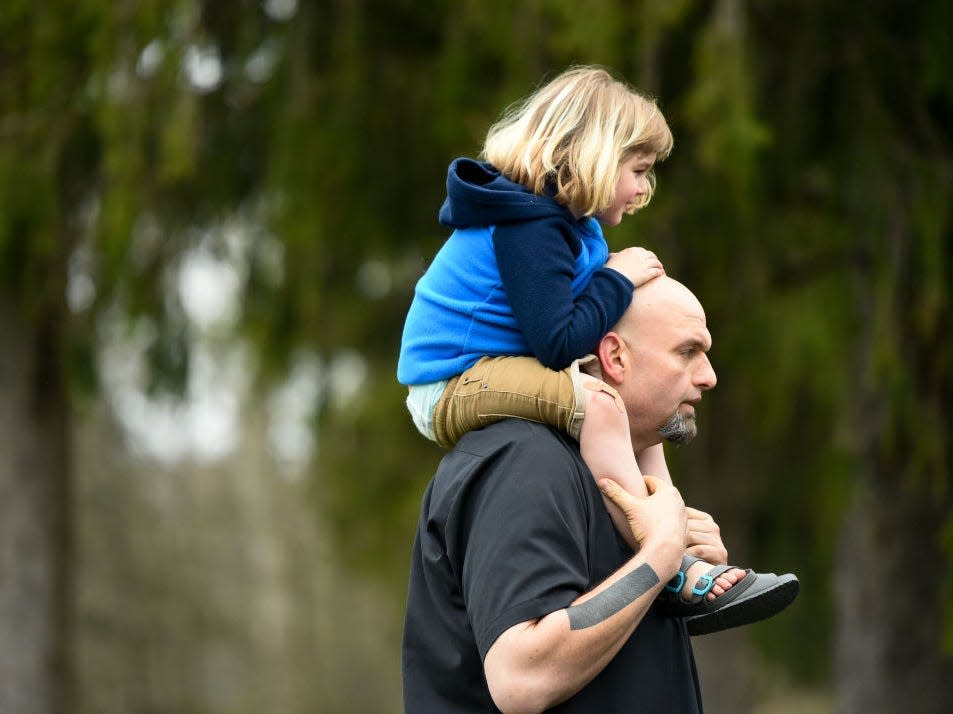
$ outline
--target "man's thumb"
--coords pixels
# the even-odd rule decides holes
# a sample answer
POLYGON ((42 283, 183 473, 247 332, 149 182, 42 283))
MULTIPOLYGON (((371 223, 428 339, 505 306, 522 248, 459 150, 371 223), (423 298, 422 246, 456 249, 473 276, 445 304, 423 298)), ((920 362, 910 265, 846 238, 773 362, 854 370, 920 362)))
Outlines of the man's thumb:
POLYGON ((603 479, 599 481, 598 485, 603 494, 611 499, 619 488, 618 484, 611 479, 603 479))
POLYGON ((643 475, 643 479, 646 485, 649 495, 653 495, 663 483, 660 478, 650 475, 643 475))

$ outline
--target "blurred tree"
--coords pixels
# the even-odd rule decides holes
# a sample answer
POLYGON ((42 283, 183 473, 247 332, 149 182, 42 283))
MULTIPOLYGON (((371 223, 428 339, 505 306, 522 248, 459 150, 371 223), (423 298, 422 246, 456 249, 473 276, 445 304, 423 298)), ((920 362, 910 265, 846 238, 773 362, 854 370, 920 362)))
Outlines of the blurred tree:
POLYGON ((90 409, 75 431, 76 475, 75 499, 76 605, 74 647, 77 685, 68 710, 73 714, 127 714, 131 712, 202 712, 208 714, 312 714, 316 712, 396 714, 401 711, 399 643, 402 601, 381 597, 380 582, 343 571, 334 559, 326 524, 317 518, 307 496, 308 480, 286 472, 276 474, 274 460, 267 448, 268 423, 262 411, 254 404, 244 413, 245 437, 232 454, 213 463, 179 462, 162 464, 109 446, 122 441, 122 429, 102 408, 90 409))
POLYGON ((269 125, 267 113, 245 111, 247 107, 270 107, 261 98, 264 86, 246 62, 268 62, 269 41, 279 43, 284 27, 255 3, 113 2, 83 0, 67 3, 9 2, 0 9, 0 29, 5 37, 0 54, 0 194, 4 203, 0 223, 0 330, 0 390, 4 428, 0 445, 0 710, 26 714, 67 711, 72 561, 70 514, 72 507, 70 428, 75 390, 96 385, 94 347, 102 314, 117 308, 134 322, 146 320, 155 327, 149 348, 153 389, 181 386, 188 368, 187 333, 169 281, 187 248, 198 243, 201 229, 237 211, 262 173, 254 133, 269 125))

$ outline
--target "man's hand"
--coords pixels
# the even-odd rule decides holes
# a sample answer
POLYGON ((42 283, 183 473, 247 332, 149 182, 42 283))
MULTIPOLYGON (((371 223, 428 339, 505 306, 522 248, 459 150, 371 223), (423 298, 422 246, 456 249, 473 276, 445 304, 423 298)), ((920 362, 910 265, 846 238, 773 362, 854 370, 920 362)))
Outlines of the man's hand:
POLYGON ((687 506, 688 530, 687 553, 699 558, 712 565, 727 564, 727 551, 721 539, 719 527, 710 514, 701 511, 687 506))
POLYGON ((610 479, 604 479, 599 482, 599 486, 605 496, 618 506, 625 515, 633 535, 640 546, 644 547, 649 544, 676 547, 680 554, 687 546, 689 533, 687 511, 679 491, 673 486, 653 476, 645 475, 644 479, 649 495, 644 498, 634 497, 616 482, 610 479))

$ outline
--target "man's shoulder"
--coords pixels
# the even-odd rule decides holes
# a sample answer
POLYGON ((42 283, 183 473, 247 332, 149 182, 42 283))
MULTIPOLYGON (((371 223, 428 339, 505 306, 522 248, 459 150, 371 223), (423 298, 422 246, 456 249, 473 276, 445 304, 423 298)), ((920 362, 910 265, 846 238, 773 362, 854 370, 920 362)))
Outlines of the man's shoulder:
POLYGON ((509 418, 465 434, 453 450, 479 457, 497 453, 501 450, 517 447, 516 452, 523 457, 537 457, 550 455, 563 458, 580 455, 577 442, 553 428, 543 424, 523 419, 509 418))
POLYGON ((577 480, 585 465, 580 455, 577 442, 552 428, 535 422, 512 418, 499 421, 464 435, 456 445, 441 461, 434 480, 435 488, 441 492, 456 492, 499 472, 519 472, 522 484, 541 477, 555 481, 557 473, 564 473, 568 480, 577 480))

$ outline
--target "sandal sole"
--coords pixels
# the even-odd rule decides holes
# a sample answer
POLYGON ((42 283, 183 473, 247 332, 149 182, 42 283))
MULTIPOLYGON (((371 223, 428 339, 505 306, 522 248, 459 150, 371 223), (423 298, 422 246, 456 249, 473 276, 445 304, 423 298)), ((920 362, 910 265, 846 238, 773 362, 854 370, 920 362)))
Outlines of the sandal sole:
POLYGON ((749 598, 741 598, 711 613, 685 618, 689 635, 694 636, 708 634, 764 620, 782 611, 795 599, 799 591, 799 582, 795 576, 782 576, 777 585, 753 595, 749 598))

